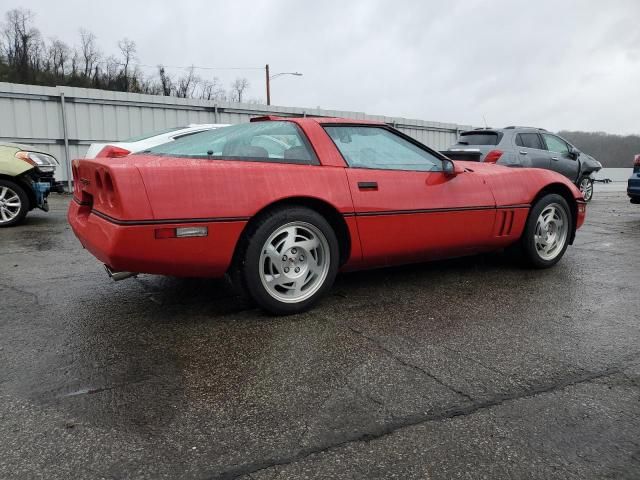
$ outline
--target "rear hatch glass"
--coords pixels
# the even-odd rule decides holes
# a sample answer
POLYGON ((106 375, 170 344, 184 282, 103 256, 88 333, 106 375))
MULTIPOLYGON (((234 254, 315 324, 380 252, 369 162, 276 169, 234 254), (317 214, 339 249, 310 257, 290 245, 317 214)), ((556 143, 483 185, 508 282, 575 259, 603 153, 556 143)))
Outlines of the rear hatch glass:
POLYGON ((465 132, 461 133, 457 144, 464 145, 496 145, 499 143, 501 135, 496 132, 478 132, 475 131, 471 132, 465 132))

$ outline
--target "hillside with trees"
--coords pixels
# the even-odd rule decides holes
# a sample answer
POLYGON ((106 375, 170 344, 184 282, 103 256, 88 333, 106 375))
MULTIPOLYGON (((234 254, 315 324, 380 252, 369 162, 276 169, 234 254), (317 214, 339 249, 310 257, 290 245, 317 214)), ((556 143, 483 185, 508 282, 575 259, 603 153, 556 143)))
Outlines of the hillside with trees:
POLYGON ((633 162, 634 155, 640 154, 640 135, 629 135, 625 136, 610 134, 602 132, 562 131, 557 133, 565 138, 573 144, 579 149, 591 155, 601 162, 604 167, 631 167, 633 162))
POLYGON ((158 65, 155 75, 145 75, 139 68, 135 41, 124 37, 116 43, 116 54, 106 54, 98 44, 95 35, 88 30, 79 29, 77 45, 69 45, 58 39, 45 39, 35 24, 35 14, 28 9, 18 8, 6 12, 4 21, 0 26, 0 82, 7 82, 51 86, 69 86, 148 94, 223 101, 233 101, 256 102, 246 98, 245 94, 250 85, 246 78, 237 78, 227 91, 217 77, 203 78, 195 74, 195 67, 187 68, 184 75, 176 77, 168 74, 163 65, 158 65))

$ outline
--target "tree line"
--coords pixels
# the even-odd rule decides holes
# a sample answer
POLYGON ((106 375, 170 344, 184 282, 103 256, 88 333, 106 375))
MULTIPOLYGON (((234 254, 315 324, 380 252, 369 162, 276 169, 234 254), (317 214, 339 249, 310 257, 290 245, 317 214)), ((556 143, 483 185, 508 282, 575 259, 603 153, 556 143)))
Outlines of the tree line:
POLYGON ((618 135, 601 132, 567 131, 559 131, 559 135, 565 138, 579 149, 592 156, 602 163, 603 167, 607 167, 611 168, 620 167, 630 168, 632 166, 634 155, 640 154, 640 135, 618 135))
POLYGON ((158 65, 155 75, 145 75, 136 64, 138 60, 135 40, 125 38, 117 41, 117 54, 107 54, 99 47, 95 35, 86 29, 80 29, 78 43, 71 46, 58 39, 45 39, 35 24, 35 14, 28 9, 16 8, 5 13, 5 21, 0 27, 0 81, 5 82, 51 86, 69 86, 148 94, 212 100, 256 103, 258 100, 246 99, 246 93, 250 85, 246 78, 238 78, 226 89, 218 77, 204 78, 196 75, 194 67, 188 68, 183 76, 170 75, 163 65, 158 65))

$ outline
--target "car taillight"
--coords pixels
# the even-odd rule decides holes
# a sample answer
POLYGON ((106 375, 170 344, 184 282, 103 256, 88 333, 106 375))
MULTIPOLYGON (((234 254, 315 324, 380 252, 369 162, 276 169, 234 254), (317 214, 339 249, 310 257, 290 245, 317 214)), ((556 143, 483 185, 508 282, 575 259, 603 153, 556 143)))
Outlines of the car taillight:
POLYGON ((120 147, 109 145, 107 145, 98 153, 96 157, 101 157, 114 158, 128 156, 131 152, 128 150, 120 147))
POLYGON ((493 150, 489 152, 488 152, 484 160, 485 163, 496 163, 502 155, 504 151, 498 150, 493 150))

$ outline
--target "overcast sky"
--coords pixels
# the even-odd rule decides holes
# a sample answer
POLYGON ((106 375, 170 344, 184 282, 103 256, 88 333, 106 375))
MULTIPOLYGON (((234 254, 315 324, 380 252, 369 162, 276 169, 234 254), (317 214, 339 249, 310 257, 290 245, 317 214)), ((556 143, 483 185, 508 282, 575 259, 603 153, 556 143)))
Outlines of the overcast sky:
POLYGON ((36 24, 46 38, 57 37, 71 44, 77 43, 79 27, 91 29, 104 53, 117 53, 117 40, 126 36, 137 42, 139 63, 220 67, 255 67, 247 70, 198 70, 200 77, 218 76, 227 87, 237 75, 250 80, 249 98, 264 99, 264 71, 256 68, 269 62, 272 72, 302 71, 303 77, 282 76, 272 82, 272 104, 347 110, 436 121, 483 125, 483 115, 490 126, 531 125, 552 129, 599 130, 614 133, 640 133, 640 0, 415 1, 389 0, 353 0, 331 1, 278 0, 233 1, 195 0, 100 1, 0 0, 0 12, 22 5, 36 13, 36 24))

